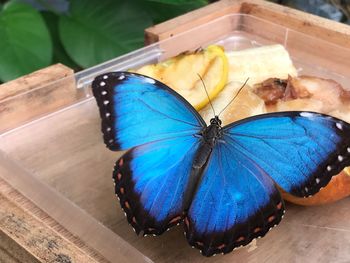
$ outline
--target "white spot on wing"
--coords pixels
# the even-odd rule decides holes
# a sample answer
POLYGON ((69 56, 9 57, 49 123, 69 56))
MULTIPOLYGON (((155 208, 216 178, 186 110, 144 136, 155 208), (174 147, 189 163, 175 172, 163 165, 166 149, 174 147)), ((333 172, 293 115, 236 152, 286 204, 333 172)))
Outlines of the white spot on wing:
POLYGON ((155 84, 156 83, 154 79, 148 78, 144 78, 144 82, 152 84, 155 84))
POLYGON ((107 79, 108 77, 109 76, 105 75, 104 74, 103 79, 107 79))
POLYGON ((315 180, 318 185, 320 183, 320 179, 319 178, 315 178, 317 179, 315 180))
POLYGON ((343 127, 341 123, 336 123, 336 127, 341 130, 343 129, 343 127))
POLYGON ((331 171, 332 169, 332 167, 328 165, 327 167, 327 171, 331 171))
POLYGON ((101 93, 102 95, 106 95, 108 93, 106 91, 102 91, 101 93))
POLYGON ((103 81, 101 81, 100 84, 100 86, 105 86, 107 84, 103 81))
POLYGON ((118 79, 119 80, 123 80, 125 78, 125 74, 124 76, 123 74, 119 76, 118 79))
POLYGON ((347 147, 347 152, 350 153, 350 147, 347 147))
POLYGON ((343 156, 339 155, 338 156, 338 161, 341 162, 344 160, 343 156))
POLYGON ((104 106, 105 105, 109 104, 109 102, 110 101, 106 100, 104 101, 103 102, 104 106))
POLYGON ((301 111, 300 116, 308 118, 310 118, 314 117, 314 114, 309 112, 302 112, 301 111))

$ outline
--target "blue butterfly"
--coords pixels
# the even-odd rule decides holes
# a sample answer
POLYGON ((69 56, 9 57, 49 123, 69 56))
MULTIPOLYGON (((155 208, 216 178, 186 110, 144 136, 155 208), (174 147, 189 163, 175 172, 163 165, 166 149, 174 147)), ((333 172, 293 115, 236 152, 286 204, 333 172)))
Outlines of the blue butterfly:
POLYGON ((92 84, 93 92, 100 110, 104 140, 110 150, 122 150, 129 149, 116 163, 113 175, 116 193, 131 225, 137 233, 158 235, 183 221, 186 237, 190 245, 200 249, 203 255, 208 256, 218 253, 228 253, 236 247, 247 244, 255 238, 264 236, 271 228, 279 223, 284 213, 284 204, 276 184, 295 196, 304 197, 315 194, 330 181, 331 177, 350 164, 350 125, 343 121, 326 115, 309 112, 280 112, 250 117, 223 127, 217 115, 211 120, 209 126, 186 100, 164 84, 146 76, 125 72, 114 72, 98 76, 92 84))

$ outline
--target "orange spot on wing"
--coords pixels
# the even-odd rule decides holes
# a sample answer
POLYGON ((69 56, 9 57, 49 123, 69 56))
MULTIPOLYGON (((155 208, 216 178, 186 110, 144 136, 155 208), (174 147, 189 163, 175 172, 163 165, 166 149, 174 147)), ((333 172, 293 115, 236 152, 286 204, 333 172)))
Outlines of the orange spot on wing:
POLYGON ((240 242, 245 240, 245 237, 242 236, 240 237, 236 240, 236 242, 240 242))
POLYGON ((190 226, 190 220, 189 222, 187 217, 185 217, 185 224, 187 227, 188 229, 190 226))
POLYGON ((121 173, 117 173, 117 178, 119 181, 122 177, 122 174, 121 173))
POLYGON ((253 232, 256 233, 260 232, 262 229, 260 227, 256 227, 258 228, 255 228, 253 232))
POLYGON ((120 193, 122 194, 126 193, 124 191, 124 188, 122 186, 120 189, 120 193))
POLYGON ((122 157, 119 161, 119 165, 120 167, 123 166, 124 162, 123 158, 122 157))
POLYGON ((271 222, 275 219, 275 216, 273 215, 268 218, 268 222, 272 223, 271 222))
POLYGON ((222 244, 218 246, 217 249, 221 249, 220 250, 226 247, 226 245, 224 244, 222 244))
POLYGON ((128 202, 126 200, 124 204, 127 209, 130 209, 130 206, 128 202))
POLYGON ((277 203, 277 208, 279 211, 282 207, 282 203, 281 201, 278 205, 277 203))
POLYGON ((197 245, 201 247, 204 245, 203 243, 198 241, 199 242, 196 242, 197 245))
POLYGON ((171 224, 175 223, 180 220, 181 220, 181 216, 176 216, 178 217, 175 217, 169 221, 169 224, 171 224))

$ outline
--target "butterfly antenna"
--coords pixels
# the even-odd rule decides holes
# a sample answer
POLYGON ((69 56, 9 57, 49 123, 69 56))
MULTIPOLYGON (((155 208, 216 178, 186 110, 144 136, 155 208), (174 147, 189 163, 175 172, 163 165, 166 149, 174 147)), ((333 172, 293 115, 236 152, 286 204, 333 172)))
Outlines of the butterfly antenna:
POLYGON ((226 106, 222 109, 218 115, 219 117, 221 113, 232 103, 239 94, 243 88, 244 88, 247 83, 249 79, 250 78, 247 78, 243 85, 242 85, 236 94, 226 106))
POLYGON ((200 74, 197 73, 197 74, 200 79, 202 83, 208 99, 214 114, 214 116, 216 116, 214 108, 211 101, 208 93, 204 82, 200 74))

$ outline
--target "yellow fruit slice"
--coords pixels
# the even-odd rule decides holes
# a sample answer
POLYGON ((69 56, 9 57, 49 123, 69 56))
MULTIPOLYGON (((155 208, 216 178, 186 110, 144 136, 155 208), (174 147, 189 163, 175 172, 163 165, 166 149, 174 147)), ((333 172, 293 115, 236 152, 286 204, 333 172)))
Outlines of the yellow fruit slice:
POLYGON ((344 170, 345 173, 349 176, 350 176, 350 167, 346 167, 344 170))
POLYGON ((198 110, 204 107, 209 102, 202 83, 198 75, 198 74, 202 77, 210 98, 213 99, 223 88, 227 82, 228 74, 228 62, 224 50, 220 46, 212 45, 202 50, 191 52, 186 52, 168 60, 157 64, 147 65, 139 69, 132 71, 134 72, 154 78, 164 83, 173 89, 181 95, 193 105, 198 110))

